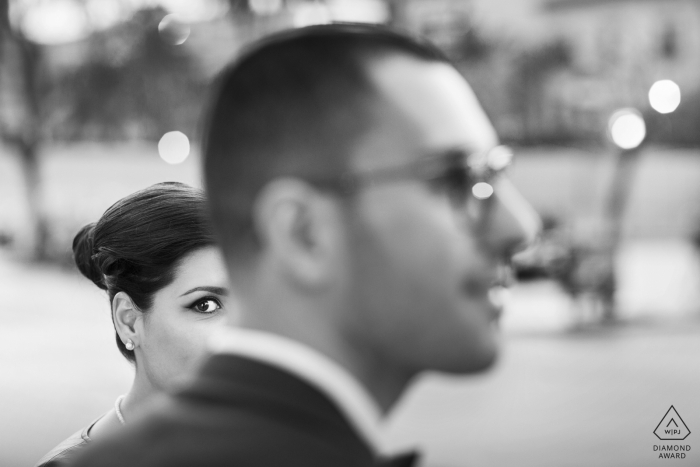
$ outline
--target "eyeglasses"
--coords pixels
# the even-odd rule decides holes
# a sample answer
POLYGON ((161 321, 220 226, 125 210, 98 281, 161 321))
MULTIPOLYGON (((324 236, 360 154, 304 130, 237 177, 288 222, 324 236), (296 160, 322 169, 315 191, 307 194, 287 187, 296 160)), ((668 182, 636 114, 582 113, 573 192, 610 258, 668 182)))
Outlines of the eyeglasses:
POLYGON ((333 180, 309 180, 318 185, 337 189, 347 194, 355 193, 359 189, 383 183, 405 180, 424 180, 437 190, 444 190, 456 206, 464 206, 471 197, 481 200, 489 199, 494 193, 493 180, 513 162, 513 152, 508 146, 499 145, 487 151, 470 153, 461 148, 454 148, 435 155, 422 158, 405 165, 383 168, 364 172, 346 173, 333 180))

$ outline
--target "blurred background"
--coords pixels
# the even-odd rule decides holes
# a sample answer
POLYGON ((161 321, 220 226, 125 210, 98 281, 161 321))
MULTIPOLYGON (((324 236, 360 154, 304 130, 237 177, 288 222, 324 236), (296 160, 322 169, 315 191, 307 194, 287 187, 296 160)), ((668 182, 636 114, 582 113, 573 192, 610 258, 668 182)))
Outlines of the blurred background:
MULTIPOLYGON (((504 142, 516 150, 512 179, 545 219, 545 230, 540 243, 514 260, 517 278, 502 323, 504 353, 498 366, 486 375, 456 378, 427 375, 408 393, 389 421, 386 447, 420 446, 428 466, 648 466, 663 462, 653 450, 655 428, 672 403, 692 432, 700 429, 700 122, 700 0, 0 0, 0 466, 29 466, 60 441, 107 410, 130 385, 131 369, 115 348, 106 296, 73 269, 70 245, 74 234, 119 198, 159 181, 177 180, 201 187, 198 150, 200 115, 211 78, 249 41, 278 29, 335 21, 386 23, 424 35, 444 49, 473 86, 504 142)), ((684 462, 698 466, 700 446, 692 434, 683 442, 693 447, 684 462)))

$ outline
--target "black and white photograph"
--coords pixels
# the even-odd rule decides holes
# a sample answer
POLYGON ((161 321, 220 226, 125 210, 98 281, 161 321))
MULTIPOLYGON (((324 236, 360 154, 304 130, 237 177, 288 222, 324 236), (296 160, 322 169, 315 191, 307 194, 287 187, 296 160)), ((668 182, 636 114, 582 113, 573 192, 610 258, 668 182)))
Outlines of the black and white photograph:
POLYGON ((700 242, 700 0, 0 0, 0 467, 643 467, 700 465, 700 242))

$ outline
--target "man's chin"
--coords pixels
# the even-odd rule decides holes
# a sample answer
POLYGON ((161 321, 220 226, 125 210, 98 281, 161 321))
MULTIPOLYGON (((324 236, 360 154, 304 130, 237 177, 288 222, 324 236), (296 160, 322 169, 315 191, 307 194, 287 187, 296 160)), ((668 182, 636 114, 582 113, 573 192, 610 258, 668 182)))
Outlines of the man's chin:
POLYGON ((484 372, 493 368, 498 361, 500 352, 496 343, 492 346, 486 345, 482 348, 477 350, 471 349, 467 352, 453 358, 448 361, 444 361, 440 364, 428 369, 433 371, 455 375, 464 375, 484 372))
POLYGON ((453 375, 468 375, 478 373, 482 373, 488 371, 495 366, 498 361, 499 353, 498 348, 492 349, 484 349, 478 352, 471 351, 467 356, 461 355, 447 361, 443 360, 442 362, 432 365, 428 368, 422 370, 453 375))

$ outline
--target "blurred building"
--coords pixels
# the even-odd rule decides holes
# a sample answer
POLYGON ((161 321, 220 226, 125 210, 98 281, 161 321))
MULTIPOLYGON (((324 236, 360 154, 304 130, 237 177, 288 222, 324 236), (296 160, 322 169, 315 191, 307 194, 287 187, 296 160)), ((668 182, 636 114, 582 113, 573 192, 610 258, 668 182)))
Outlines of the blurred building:
MULTIPOLYGON (((602 141, 608 116, 613 109, 627 105, 648 110, 647 91, 657 79, 671 79, 680 85, 684 101, 695 96, 700 119, 700 0, 220 0, 230 6, 228 13, 188 24, 189 35, 182 45, 159 44, 153 31, 165 10, 153 15, 154 21, 138 23, 135 14, 112 27, 69 44, 44 46, 43 63, 52 88, 59 77, 65 77, 65 88, 78 81, 77 72, 85 79, 95 78, 73 90, 87 97, 88 84, 103 84, 117 76, 115 68, 127 75, 127 64, 147 65, 157 60, 128 60, 142 51, 184 63, 182 69, 167 76, 181 76, 183 83, 173 95, 186 96, 191 88, 198 99, 202 84, 208 82, 247 42, 279 29, 338 20, 389 23, 427 37, 448 53, 472 84, 503 139, 517 143, 569 142, 577 140, 602 141), (147 36, 152 38, 148 50, 133 39, 147 36), (101 69, 87 73, 84 69, 106 64, 109 71, 97 76, 101 69), (147 27, 152 31, 150 36, 140 29, 147 27)), ((118 129, 128 137, 153 137, 163 130, 156 120, 165 119, 168 127, 194 128, 190 102, 182 106, 183 112, 139 110, 144 99, 136 98, 133 106, 142 114, 154 114, 147 125, 135 117, 123 125, 124 99, 115 100, 113 115, 100 124, 112 134, 118 129), (183 114, 181 119, 172 123, 170 116, 183 114)), ((61 112, 49 112, 49 127, 62 126, 69 116, 65 89, 59 89, 47 103, 61 108, 61 112)), ((16 120, 14 91, 6 85, 0 86, 0 121, 16 120)), ((87 114, 76 128, 85 128, 100 120, 87 114)), ((679 136, 680 121, 667 124, 671 138, 679 136)), ((109 106, 100 105, 93 113, 101 116, 109 106)), ((59 140, 67 131, 50 131, 59 140)), ((99 139, 103 132, 90 131, 92 139, 99 139)), ((686 134, 694 131, 690 123, 683 130, 686 134)), ((108 95, 110 90, 98 89, 98 95, 108 95)), ((692 112, 683 120, 696 120, 692 112)), ((73 140, 81 135, 68 132, 73 140)), ((93 99, 85 99, 85 110, 93 99)))
POLYGON ((551 25, 552 36, 561 39, 569 49, 569 64, 550 76, 544 89, 545 114, 541 116, 543 125, 556 125, 562 131, 580 136, 593 136, 604 128, 608 116, 614 108, 632 106, 644 111, 649 107, 647 97, 650 86, 659 79, 671 79, 681 87, 683 97, 700 92, 700 0, 552 0, 542 4, 551 25))
POLYGON ((473 12, 473 0, 405 0, 394 3, 394 22, 400 26, 426 37, 443 49, 448 50, 458 46, 463 36, 471 27, 473 12))

